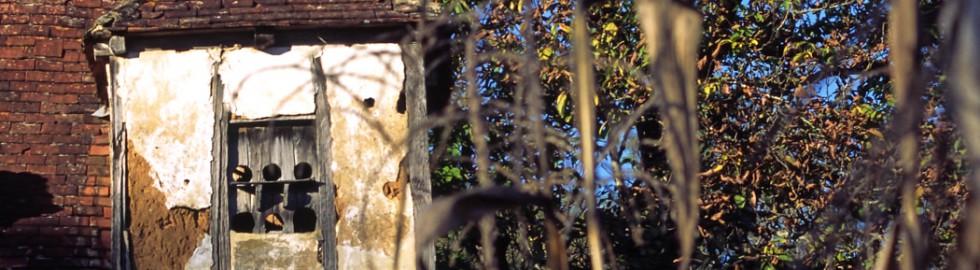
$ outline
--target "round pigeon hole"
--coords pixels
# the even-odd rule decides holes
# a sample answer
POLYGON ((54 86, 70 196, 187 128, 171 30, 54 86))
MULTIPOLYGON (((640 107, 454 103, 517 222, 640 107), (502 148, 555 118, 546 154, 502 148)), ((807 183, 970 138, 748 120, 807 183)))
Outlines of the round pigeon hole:
POLYGON ((275 213, 271 213, 267 215, 266 215, 264 219, 265 226, 266 232, 275 231, 281 231, 283 228, 283 221, 280 215, 279 215, 275 213))
POLYGON ((242 165, 240 165, 235 167, 232 177, 234 181, 239 182, 249 182, 252 178, 252 171, 248 166, 242 165))
POLYGON ((231 230, 236 232, 243 233, 248 233, 252 232, 254 227, 255 223, 253 216, 249 213, 238 213, 232 217, 231 224, 231 230))
POLYGON ((262 170, 262 172, 264 180, 269 181, 274 181, 278 180, 281 176, 281 170, 279 166, 275 164, 270 164, 265 166, 262 170))
POLYGON ((297 233, 312 232, 316 229, 316 222, 317 218, 315 213, 312 209, 308 208, 303 208, 296 211, 293 216, 294 231, 297 233))
POLYGON ((294 166, 294 176, 298 179, 307 179, 311 177, 312 175, 312 168, 310 164, 306 162, 300 162, 294 166))

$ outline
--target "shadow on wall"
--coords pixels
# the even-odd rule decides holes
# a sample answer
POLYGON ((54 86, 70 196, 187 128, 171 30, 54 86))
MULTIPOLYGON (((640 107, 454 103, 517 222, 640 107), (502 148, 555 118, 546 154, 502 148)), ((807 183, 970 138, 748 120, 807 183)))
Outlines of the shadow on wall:
POLYGON ((39 175, 26 172, 17 173, 8 171, 0 171, 0 229, 8 228, 15 222, 21 219, 31 217, 35 217, 60 211, 63 208, 52 203, 53 196, 47 191, 47 179, 39 175))

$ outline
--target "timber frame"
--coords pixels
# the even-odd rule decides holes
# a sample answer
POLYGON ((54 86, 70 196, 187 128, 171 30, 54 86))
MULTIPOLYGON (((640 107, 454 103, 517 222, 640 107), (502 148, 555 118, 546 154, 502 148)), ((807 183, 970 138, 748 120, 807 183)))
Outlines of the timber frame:
MULTIPOLYGON (((425 51, 420 43, 412 40, 414 30, 402 26, 362 27, 355 31, 334 28, 318 29, 283 29, 274 31, 264 28, 235 29, 217 32, 212 30, 157 33, 114 33, 106 39, 86 40, 95 70, 102 69, 105 73, 102 86, 107 96, 107 105, 111 107, 112 187, 112 240, 111 261, 113 269, 133 269, 128 232, 127 171, 127 151, 126 122, 120 109, 121 103, 115 97, 118 86, 114 85, 116 69, 115 57, 122 57, 125 52, 137 52, 149 48, 182 49, 210 47, 255 46, 271 37, 275 46, 330 43, 343 44, 384 42, 401 44, 403 62, 405 66, 405 80, 403 85, 409 128, 407 151, 414 215, 418 216, 431 201, 431 189, 428 150, 428 131, 425 124, 428 112, 426 86, 425 51)), ((221 98, 213 98, 214 120, 211 180, 212 191, 209 232, 213 249, 213 269, 231 269, 230 254, 228 199, 227 192, 231 170, 228 166, 229 113, 221 98)), ((321 228, 333 228, 337 218, 333 209, 334 192, 332 174, 325 163, 330 161, 332 139, 326 131, 316 137, 317 152, 320 157, 320 193, 325 196, 316 206, 321 228)), ((314 58, 311 72, 315 81, 314 90, 316 107, 314 125, 317 130, 329 130, 331 121, 325 92, 329 90, 325 84, 319 58, 314 58)), ((336 242, 335 229, 322 229, 322 264, 324 269, 337 269, 336 242)), ((417 251, 419 269, 434 269, 435 253, 432 245, 417 251)), ((224 87, 216 71, 211 84, 212 97, 223 97, 224 87)))

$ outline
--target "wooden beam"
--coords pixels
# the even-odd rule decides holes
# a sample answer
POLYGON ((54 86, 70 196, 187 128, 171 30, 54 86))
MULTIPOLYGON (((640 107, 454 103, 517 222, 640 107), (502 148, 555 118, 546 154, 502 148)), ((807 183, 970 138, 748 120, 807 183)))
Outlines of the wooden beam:
POLYGON ((112 130, 111 137, 112 158, 111 171, 112 177, 111 196, 112 200, 111 255, 112 269, 131 269, 130 248, 127 227, 127 192, 126 188, 127 182, 127 138, 125 122, 122 111, 122 102, 117 98, 116 91, 118 87, 114 75, 117 71, 117 64, 115 58, 111 58, 108 66, 109 96, 111 104, 111 116, 110 121, 112 130))
MULTIPOLYGON (((428 131, 423 125, 427 117, 424 60, 424 51, 420 43, 413 42, 401 44, 403 62, 405 66, 405 76, 404 87, 408 117, 408 126, 409 130, 408 147, 409 176, 413 201, 413 213, 417 218, 425 207, 431 203, 431 190, 428 149, 428 131)), ((435 249, 432 243, 416 251, 418 258, 418 268, 428 270, 435 269, 435 249)))
POLYGON ((228 143, 228 114, 225 110, 223 100, 224 86, 218 73, 219 63, 216 62, 213 67, 213 74, 211 87, 214 116, 214 128, 213 135, 211 172, 212 184, 212 192, 210 218, 210 231, 212 238, 213 262, 212 269, 222 270, 231 269, 230 260, 231 251, 229 235, 229 217, 227 176, 228 172, 227 168, 228 158, 226 150, 228 143))
POLYGON ((316 148, 319 162, 316 179, 320 180, 319 191, 322 197, 316 207, 317 212, 320 217, 320 224, 322 239, 320 244, 321 250, 321 262, 324 270, 334 270, 338 268, 337 260, 335 226, 337 217, 334 206, 335 192, 330 165, 332 161, 332 137, 330 131, 331 124, 330 109, 327 99, 326 76, 322 68, 320 57, 316 57, 311 60, 311 69, 314 89, 316 110, 315 109, 316 148))

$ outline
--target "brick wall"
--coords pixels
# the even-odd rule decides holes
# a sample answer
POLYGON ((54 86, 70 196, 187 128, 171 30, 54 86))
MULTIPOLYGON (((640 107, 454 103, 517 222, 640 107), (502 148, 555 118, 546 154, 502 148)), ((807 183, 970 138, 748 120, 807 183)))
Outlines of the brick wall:
POLYGON ((19 267, 58 269, 75 268, 108 268, 110 252, 110 192, 108 131, 109 121, 90 116, 99 106, 94 80, 83 52, 82 37, 89 24, 106 10, 114 7, 114 0, 0 0, 0 268, 19 267))

